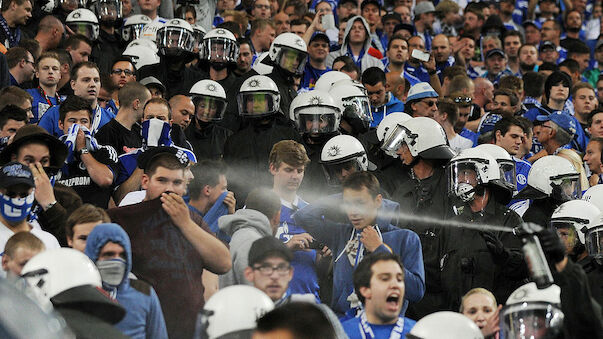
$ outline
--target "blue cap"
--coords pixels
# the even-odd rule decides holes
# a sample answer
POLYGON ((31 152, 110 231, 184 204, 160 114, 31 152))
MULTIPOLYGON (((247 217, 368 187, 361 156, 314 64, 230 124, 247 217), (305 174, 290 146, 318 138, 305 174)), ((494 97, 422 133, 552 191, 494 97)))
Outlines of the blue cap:
POLYGON ((327 43, 328 44, 330 44, 330 40, 328 36, 324 33, 319 31, 315 31, 309 41, 311 44, 314 40, 321 39, 327 43))
POLYGON ((502 119, 502 115, 498 114, 490 113, 484 118, 479 127, 478 133, 481 134, 487 133, 493 131, 494 129, 495 124, 502 119))
POLYGON ((496 49, 489 50, 486 55, 486 59, 490 58, 490 57, 495 55, 499 55, 504 58, 506 57, 506 55, 502 49, 494 48, 496 49))
POLYGON ((524 28, 528 25, 530 25, 534 26, 539 30, 541 30, 542 26, 541 25, 538 21, 531 20, 527 20, 523 22, 522 25, 524 28))
POLYGON ((547 121, 552 121, 568 133, 573 137, 575 135, 577 128, 576 122, 575 122, 574 118, 567 114, 560 112, 556 112, 549 115, 540 115, 536 117, 537 120, 542 122, 547 121))

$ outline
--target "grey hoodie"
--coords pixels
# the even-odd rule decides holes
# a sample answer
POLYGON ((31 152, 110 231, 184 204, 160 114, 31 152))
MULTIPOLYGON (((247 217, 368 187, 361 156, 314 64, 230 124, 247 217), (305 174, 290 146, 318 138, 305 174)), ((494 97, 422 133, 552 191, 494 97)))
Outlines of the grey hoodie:
MULTIPOLYGON (((363 72, 368 68, 373 67, 377 67, 384 69, 383 63, 378 59, 368 54, 368 51, 371 46, 371 39, 370 28, 368 24, 365 19, 361 16, 354 16, 347 21, 347 25, 345 29, 344 36, 341 48, 338 50, 330 53, 327 57, 326 62, 327 66, 332 68, 334 60, 338 57, 344 55, 348 55, 348 36, 355 21, 360 20, 363 24, 365 28, 366 34, 364 45, 364 50, 365 52, 361 60, 361 71, 363 72)), ((353 55, 349 55, 352 59, 353 59, 353 55)))
POLYGON ((252 283, 246 280, 244 276, 244 271, 248 264, 248 256, 251 245, 254 241, 263 237, 273 235, 269 219, 262 213, 258 211, 250 209, 239 209, 234 214, 222 216, 218 220, 218 225, 221 230, 232 238, 229 244, 232 261, 232 269, 225 274, 219 277, 219 287, 223 288, 228 286, 241 284, 252 285, 252 283))

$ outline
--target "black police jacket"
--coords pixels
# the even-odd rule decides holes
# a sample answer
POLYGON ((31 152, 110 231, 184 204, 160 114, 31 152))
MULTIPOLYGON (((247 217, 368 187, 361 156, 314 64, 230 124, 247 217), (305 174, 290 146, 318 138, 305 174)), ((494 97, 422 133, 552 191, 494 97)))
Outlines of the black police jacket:
POLYGON ((158 64, 144 66, 139 70, 137 79, 143 79, 149 76, 152 76, 158 79, 166 88, 165 98, 169 99, 176 94, 189 95, 190 89, 195 83, 204 78, 203 73, 196 67, 183 67, 176 71, 169 69, 169 65, 174 64, 169 58, 161 57, 160 63, 158 64))
POLYGON ((198 123, 196 118, 193 118, 193 120, 185 130, 184 133, 188 142, 192 145, 194 153, 198 161, 205 159, 211 159, 216 160, 222 158, 226 141, 233 133, 233 132, 225 128, 214 123, 201 124, 203 128, 199 129, 197 126, 198 123))

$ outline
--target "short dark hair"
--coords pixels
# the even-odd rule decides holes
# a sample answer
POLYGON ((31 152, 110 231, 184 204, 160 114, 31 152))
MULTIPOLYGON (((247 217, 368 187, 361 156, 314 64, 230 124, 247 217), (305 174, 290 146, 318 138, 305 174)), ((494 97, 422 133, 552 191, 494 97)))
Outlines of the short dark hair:
POLYGON ((456 66, 446 67, 442 72, 442 79, 446 79, 451 80, 458 76, 466 76, 466 71, 464 67, 463 66, 455 65, 456 66))
POLYGON ((70 36, 65 40, 63 44, 63 48, 69 48, 73 50, 77 50, 82 42, 92 47, 92 42, 85 36, 81 34, 75 34, 70 36))
POLYGON ((30 4, 31 2, 33 6, 33 2, 29 0, 5 0, 7 1, 3 1, 1 7, 0 6, 0 11, 4 12, 8 10, 13 2, 17 4, 16 5, 20 6, 24 4, 26 1, 30 1, 30 4))
POLYGON ((67 238, 72 238, 74 233, 73 232, 73 227, 78 224, 88 223, 100 221, 103 223, 111 222, 110 218, 107 214, 104 209, 98 207, 91 204, 83 204, 71 213, 67 219, 65 226, 65 231, 67 238))
POLYGON ((91 106, 91 102, 88 100, 83 98, 76 95, 70 95, 63 101, 59 107, 59 121, 64 123, 67 113, 77 111, 84 110, 88 112, 90 119, 92 118, 93 112, 91 106))
POLYGON ((26 123, 28 122, 27 112, 21 108, 14 105, 10 104, 5 106, 0 111, 0 130, 4 127, 9 120, 22 121, 26 123))
POLYGON ((334 339, 337 337, 332 324, 329 319, 320 308, 326 306, 317 304, 305 302, 291 302, 284 304, 263 315, 257 322, 256 331, 262 333, 270 332, 278 330, 287 330, 297 339, 334 339))
POLYGON ((8 68, 10 69, 15 67, 22 60, 26 60, 27 58, 28 50, 22 47, 11 47, 13 48, 9 48, 5 54, 7 62, 8 68))
POLYGON ((114 58, 111 64, 111 70, 109 70, 110 73, 112 69, 115 64, 119 62, 126 62, 132 65, 132 66, 135 72, 136 70, 136 68, 134 63, 130 57, 124 56, 119 56, 115 58, 114 58))
MULTIPOLYGON (((387 49, 388 51, 391 47, 392 42, 395 40, 402 40, 406 42, 407 43, 406 39, 400 34, 394 34, 389 40, 387 47, 387 49)), ((408 48, 408 45, 407 46, 408 48)))
POLYGON ((554 63, 548 62, 544 62, 538 67, 538 71, 558 71, 559 67, 554 63))
POLYGON ((63 65, 67 64, 70 70, 73 65, 73 61, 71 56, 67 50, 60 48, 58 49, 51 50, 51 51, 57 54, 60 64, 63 65))
POLYGON ((519 102, 519 100, 517 96, 514 92, 509 89, 503 88, 494 91, 493 98, 499 95, 505 96, 509 97, 511 107, 512 106, 516 106, 519 102))
POLYGON ((520 41, 521 44, 524 45, 524 38, 522 34, 518 31, 514 30, 507 30, 503 37, 502 41, 503 43, 503 48, 504 46, 504 41, 507 37, 511 36, 515 36, 519 37, 520 41))
POLYGON ((100 76, 100 72, 98 66, 93 62, 88 61, 85 61, 78 63, 73 66, 70 72, 70 80, 75 81, 77 81, 78 75, 78 73, 80 69, 85 67, 86 68, 95 69, 99 74, 99 78, 100 76))
POLYGON ((560 69, 562 67, 566 67, 571 71, 569 72, 573 73, 579 72, 580 67, 578 62, 575 60, 569 58, 567 59, 566 59, 558 65, 560 69))
POLYGON ((524 83, 524 92, 527 97, 537 98, 543 95, 544 91, 544 83, 545 78, 544 74, 536 72, 530 71, 524 74, 522 78, 524 83))
POLYGON ((446 98, 442 98, 438 100, 438 111, 441 113, 445 113, 447 114, 447 118, 446 120, 452 125, 454 125, 458 119, 458 106, 450 99, 446 98))
POLYGON ((594 116, 597 114, 603 113, 603 109, 596 109, 593 111, 588 115, 587 124, 590 127, 592 124, 594 116))
POLYGON ((146 86, 134 81, 132 81, 127 83, 119 90, 118 94, 118 98, 121 107, 127 107, 131 105, 137 99, 142 101, 143 97, 150 96, 149 91, 146 86))
POLYGON ((149 104, 161 104, 166 106, 168 110, 168 119, 171 120, 172 116, 172 111, 171 106, 168 101, 166 99, 159 97, 155 98, 152 98, 146 102, 143 108, 143 112, 149 104))
POLYGON ((246 209, 250 209, 258 211, 265 215, 269 220, 273 217, 280 211, 281 207, 281 203, 280 199, 277 194, 273 191, 267 188, 256 188, 249 193, 246 199, 245 203, 246 209))
POLYGON ((531 122, 528 118, 521 116, 517 116, 513 118, 515 118, 520 122, 524 133, 529 136, 530 135, 533 133, 533 129, 532 131, 534 125, 532 121, 531 122))
POLYGON ((239 37, 242 36, 241 31, 239 24, 233 21, 226 21, 228 22, 223 22, 216 26, 216 28, 222 28, 227 30, 231 32, 235 37, 239 37))
POLYGON ((509 117, 505 116, 497 122, 495 124, 493 130, 493 136, 495 139, 496 131, 500 131, 502 136, 506 135, 509 130, 511 126, 517 126, 524 130, 524 127, 521 121, 514 117, 509 117))
POLYGON ((34 58, 35 59, 39 59, 38 58, 42 51, 41 47, 38 41, 34 39, 21 39, 19 42, 18 46, 24 48, 31 53, 34 58))
POLYGON ((248 44, 250 47, 252 44, 248 38, 244 37, 241 37, 237 39, 237 44, 239 47, 244 44, 248 44))
POLYGON ((351 189, 357 191, 367 188, 367 189, 373 198, 380 194, 381 190, 379 181, 373 174, 367 171, 358 171, 360 172, 355 172, 346 177, 342 184, 342 190, 351 189))
POLYGON ((215 187, 219 182, 220 176, 226 174, 226 166, 222 161, 212 160, 202 160, 190 169, 194 177, 189 184, 188 190, 191 200, 195 200, 199 198, 202 191, 205 186, 215 187))
POLYGON ((0 110, 7 105, 12 104, 20 106, 26 101, 30 101, 30 106, 33 101, 33 97, 26 91, 16 86, 10 86, 4 88, 0 90, 0 110))
POLYGON ((571 59, 571 55, 578 54, 590 54, 590 50, 589 48, 584 42, 580 41, 572 41, 570 45, 569 47, 568 45, 567 51, 568 57, 570 57, 571 59))
POLYGON ((157 169, 159 167, 163 167, 169 170, 180 170, 184 171, 186 167, 174 154, 165 152, 166 153, 160 153, 152 157, 148 162, 143 171, 147 176, 152 177, 157 169))
POLYGON ((374 86, 381 82, 385 87, 386 83, 386 77, 384 72, 381 68, 377 67, 370 67, 365 70, 362 74, 362 81, 360 81, 364 84, 367 84, 371 86, 374 86))
POLYGON ((373 274, 372 270, 372 266, 376 263, 380 261, 393 261, 397 263, 400 267, 404 277, 404 267, 398 255, 393 253, 387 252, 375 252, 377 253, 372 253, 364 257, 362 261, 358 265, 355 270, 353 274, 353 281, 354 289, 359 300, 364 304, 365 300, 364 296, 361 295, 360 290, 361 287, 370 287, 371 278, 373 274))

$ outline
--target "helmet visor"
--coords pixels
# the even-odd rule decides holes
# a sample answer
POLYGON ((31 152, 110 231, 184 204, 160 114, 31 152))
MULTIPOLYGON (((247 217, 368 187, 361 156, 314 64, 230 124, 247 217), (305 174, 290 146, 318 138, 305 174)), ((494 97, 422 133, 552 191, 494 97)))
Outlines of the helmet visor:
POLYGON ((67 23, 67 26, 72 30, 74 34, 81 34, 85 36, 89 39, 94 41, 98 38, 97 33, 97 29, 95 29, 99 26, 96 24, 84 22, 70 22, 72 23, 67 23))
POLYGON ((194 39, 192 33, 185 29, 178 27, 168 27, 157 30, 157 45, 160 47, 170 49, 179 49, 191 52, 194 43, 194 39))
POLYGON ((470 160, 462 160, 451 163, 447 166, 448 188, 448 193, 466 202, 472 200, 475 192, 475 188, 477 185, 482 183, 480 179, 479 172, 475 162, 470 160))
POLYGON ((349 159, 345 159, 340 162, 323 163, 322 166, 329 185, 332 186, 339 186, 347 176, 351 174, 363 170, 356 156, 355 158, 349 159))
POLYGON ((503 160, 498 162, 501 174, 501 178, 504 181, 505 185, 512 189, 513 191, 517 191, 516 178, 516 172, 515 163, 511 161, 505 161, 503 160))
POLYGON ((586 247, 589 255, 593 256, 597 261, 601 262, 603 259, 603 225, 592 228, 588 231, 585 236, 586 247))
POLYGON ((97 2, 97 15, 100 21, 113 21, 118 19, 122 17, 122 7, 120 1, 110 0, 102 0, 97 2))
POLYGON ((387 154, 394 158, 398 158, 397 150, 403 145, 406 129, 400 125, 396 125, 392 131, 388 131, 385 138, 382 143, 381 149, 387 154))
POLYGON ((138 39, 142 37, 142 31, 145 25, 146 24, 131 24, 133 25, 128 25, 123 27, 122 32, 122 39, 127 42, 129 42, 135 39, 138 39))
POLYGON ((86 6, 86 1, 84 0, 59 0, 59 6, 61 6, 66 12, 70 12, 78 8, 85 8, 86 6))
POLYGON ((337 113, 333 108, 327 107, 305 107, 296 113, 296 122, 299 132, 305 134, 321 134, 332 133, 338 130, 337 113))
POLYGON ((553 187, 553 198, 563 202, 567 201, 580 199, 582 194, 579 174, 569 174, 571 175, 566 175, 555 178, 551 178, 551 184, 553 187))
POLYGON ((239 108, 239 114, 243 116, 257 117, 269 115, 276 113, 279 109, 278 95, 270 92, 247 92, 243 93, 239 93, 237 97, 239 108))
POLYGON ((238 48, 236 42, 229 39, 221 38, 209 38, 204 40, 203 41, 201 46, 200 55, 201 59, 216 63, 235 63, 237 59, 238 55, 238 48))
POLYGON ((205 34, 206 33, 198 29, 194 29, 193 31, 193 35, 195 40, 195 48, 201 48, 201 47, 205 34))
POLYGON ((214 121, 218 121, 222 120, 227 104, 226 100, 214 97, 201 95, 193 97, 193 102, 195 106, 195 115, 198 120, 205 122, 214 121))
POLYGON ((344 110, 343 114, 344 118, 358 118, 364 121, 369 122, 373 120, 368 97, 352 97, 350 98, 346 98, 342 100, 344 110))
POLYGON ((538 339, 555 338, 561 329, 563 324, 564 315, 561 310, 549 303, 543 302, 526 302, 507 306, 501 311, 500 324, 500 328, 502 332, 502 337, 506 338, 529 339, 538 339))
POLYGON ((278 55, 276 60, 278 65, 283 69, 291 73, 300 75, 303 73, 307 59, 307 53, 294 49, 288 48, 283 46, 280 51, 278 55))

